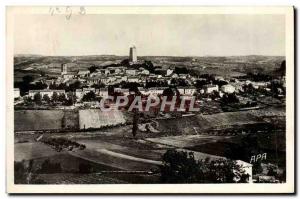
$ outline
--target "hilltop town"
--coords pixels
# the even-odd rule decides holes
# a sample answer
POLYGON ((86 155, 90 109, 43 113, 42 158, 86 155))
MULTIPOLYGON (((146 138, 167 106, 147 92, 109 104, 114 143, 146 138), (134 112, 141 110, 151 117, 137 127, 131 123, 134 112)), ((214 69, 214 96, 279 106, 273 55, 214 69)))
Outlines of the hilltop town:
POLYGON ((109 181, 115 183, 158 183, 157 169, 162 163, 162 156, 169 149, 177 149, 193 153, 199 159, 213 159, 224 158, 238 161, 251 177, 247 182, 283 182, 285 173, 285 100, 286 90, 284 57, 258 56, 208 57, 162 57, 138 56, 137 49, 134 45, 129 50, 129 56, 117 56, 111 55, 79 57, 48 57, 36 55, 19 55, 15 57, 14 79, 15 139, 16 161, 38 159, 36 164, 43 164, 47 157, 51 160, 60 155, 68 160, 59 162, 62 175, 61 180, 57 175, 43 174, 38 176, 39 180, 49 183, 66 181, 71 173, 78 173, 83 165, 90 165, 83 168, 89 168, 85 177, 81 175, 80 180, 87 183, 99 183, 109 181), (176 96, 186 98, 186 105, 193 102, 200 110, 192 112, 188 109, 178 112, 154 107, 147 112, 128 112, 128 106, 119 107, 109 112, 101 111, 101 100, 113 95, 112 100, 106 101, 105 106, 116 107, 116 96, 123 96, 129 99, 140 96, 144 103, 151 97, 176 96), (28 142, 34 145, 34 155, 22 151, 28 142), (103 172, 102 177, 96 179, 90 170, 103 172), (257 157, 263 160, 257 164, 257 157), (120 173, 107 172, 112 170, 120 173), (52 150, 46 150, 50 145, 52 150))

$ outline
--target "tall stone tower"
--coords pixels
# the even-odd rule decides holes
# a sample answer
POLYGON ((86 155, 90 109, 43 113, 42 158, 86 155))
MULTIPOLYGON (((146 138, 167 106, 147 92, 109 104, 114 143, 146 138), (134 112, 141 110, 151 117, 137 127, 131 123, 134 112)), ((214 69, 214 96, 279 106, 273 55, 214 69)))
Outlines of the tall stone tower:
POLYGON ((61 75, 67 74, 67 65, 66 64, 62 64, 61 67, 61 75))
POLYGON ((137 47, 134 46, 130 47, 129 60, 129 62, 134 63, 138 62, 137 61, 137 57, 136 48, 137 47))

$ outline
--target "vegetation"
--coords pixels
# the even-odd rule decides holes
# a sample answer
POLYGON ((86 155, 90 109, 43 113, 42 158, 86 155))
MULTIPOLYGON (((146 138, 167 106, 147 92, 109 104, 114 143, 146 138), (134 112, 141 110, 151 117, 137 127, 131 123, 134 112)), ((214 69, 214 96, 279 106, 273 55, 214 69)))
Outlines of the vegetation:
POLYGON ((237 95, 233 93, 231 94, 224 94, 222 98, 221 97, 221 102, 225 104, 230 104, 239 103, 239 100, 237 96, 235 96, 237 95))
POLYGON ((95 101, 96 99, 96 94, 92 91, 91 91, 87 93, 82 97, 82 101, 85 102, 95 101))
POLYGON ((41 105, 42 103, 42 98, 40 94, 41 93, 36 93, 33 98, 33 100, 37 105, 41 105))
POLYGON ((14 162, 14 180, 15 184, 45 184, 45 182, 37 178, 37 175, 35 174, 34 167, 34 162, 35 161, 31 160, 27 162, 26 161, 18 162, 14 162))
POLYGON ((94 65, 90 67, 87 69, 91 72, 89 73, 94 73, 98 68, 98 67, 94 65))
POLYGON ((197 161, 194 157, 194 153, 192 152, 177 151, 173 149, 166 152, 163 156, 163 164, 161 167, 161 182, 164 183, 232 183, 237 182, 242 183, 246 182, 249 177, 241 167, 234 161, 222 159, 214 160, 211 161, 208 159, 197 161))
POLYGON ((77 148, 81 150, 83 150, 87 147, 85 145, 77 143, 78 142, 71 141, 67 139, 63 138, 47 138, 42 140, 43 143, 49 145, 55 149, 55 150, 59 152, 63 150, 64 149, 71 151, 75 148, 77 148))

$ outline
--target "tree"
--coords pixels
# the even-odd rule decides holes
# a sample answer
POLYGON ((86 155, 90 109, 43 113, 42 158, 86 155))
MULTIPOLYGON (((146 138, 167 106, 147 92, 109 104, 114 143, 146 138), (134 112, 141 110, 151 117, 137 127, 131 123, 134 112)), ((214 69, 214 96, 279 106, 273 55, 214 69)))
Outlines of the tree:
POLYGON ((53 92, 52 99, 53 102, 57 102, 58 98, 58 96, 57 92, 53 92))
POLYGON ((48 94, 45 94, 43 97, 43 101, 47 102, 48 104, 50 101, 50 96, 49 98, 48 94))
POLYGON ((29 75, 27 75, 22 78, 23 80, 24 85, 25 84, 29 84, 30 83, 34 80, 33 76, 29 75))
POLYGON ((15 86, 18 87, 20 88, 20 92, 22 96, 23 95, 30 90, 30 83, 34 80, 33 76, 29 75, 27 75, 22 78, 23 81, 19 83, 20 84, 15 86))
POLYGON ((96 84, 93 84, 91 87, 96 89, 105 88, 105 84, 101 82, 96 84))
POLYGON ((64 103, 66 101, 66 97, 64 93, 61 93, 58 97, 58 101, 64 103))
POLYGON ((80 81, 78 80, 74 82, 75 83, 70 84, 68 88, 65 89, 68 91, 72 91, 73 93, 76 89, 80 89, 82 86, 80 81))
POLYGON ((177 101, 180 97, 180 94, 177 88, 172 88, 171 87, 164 89, 164 90, 162 94, 162 96, 166 96, 168 101, 171 100, 172 100, 173 96, 177 96, 177 101))
POLYGON ((45 184, 47 183, 40 179, 37 178, 39 177, 35 174, 34 165, 34 160, 30 160, 29 163, 26 163, 26 161, 18 162, 14 162, 14 180, 15 184, 45 184))
POLYGON ((189 71, 188 70, 186 67, 175 67, 174 73, 181 74, 188 74, 189 71))
POLYGON ((133 112, 134 113, 133 117, 133 121, 132 134, 135 139, 138 130, 138 126, 139 114, 138 109, 134 109, 133 112))
POLYGON ((94 73, 96 70, 97 69, 99 68, 94 65, 88 68, 90 72, 90 73, 94 73))
POLYGON ((203 172, 199 169, 201 168, 199 163, 195 160, 194 155, 192 152, 188 153, 183 151, 177 151, 173 149, 171 150, 167 150, 167 151, 163 156, 163 166, 161 166, 161 182, 166 183, 191 183, 202 182, 204 177, 203 172))
POLYGON ((82 97, 82 101, 94 101, 96 98, 96 96, 94 92, 92 91, 91 91, 87 93, 82 97))
POLYGON ((33 98, 34 102, 39 105, 41 105, 42 101, 42 99, 40 93, 39 92, 35 94, 33 98))
POLYGON ((146 60, 143 65, 143 67, 149 71, 149 72, 153 73, 154 71, 154 66, 152 62, 150 61, 148 61, 146 60))
POLYGON ((279 71, 281 72, 281 76, 285 76, 286 72, 286 61, 284 61, 286 60, 282 61, 279 71))
POLYGON ((238 98, 234 93, 229 93, 231 94, 224 94, 222 98, 221 97, 221 101, 225 104, 228 104, 239 103, 239 99, 238 98))
POLYGON ((29 89, 34 90, 42 90, 47 88, 48 87, 47 84, 44 83, 39 81, 39 82, 34 83, 36 84, 30 84, 28 85, 29 89))
POLYGON ((70 91, 67 95, 66 105, 73 105, 76 101, 76 96, 71 92, 70 91))
POLYGON ((254 176, 256 174, 261 174, 263 171, 263 167, 262 169, 261 163, 259 160, 258 162, 254 162, 253 165, 252 169, 253 171, 254 176))
POLYGON ((29 104, 33 101, 32 100, 30 97, 26 96, 24 96, 23 99, 25 104, 29 104))
POLYGON ((268 165, 267 170, 268 168, 268 172, 267 175, 270 176, 276 176, 277 175, 276 168, 276 167, 272 165, 268 165))

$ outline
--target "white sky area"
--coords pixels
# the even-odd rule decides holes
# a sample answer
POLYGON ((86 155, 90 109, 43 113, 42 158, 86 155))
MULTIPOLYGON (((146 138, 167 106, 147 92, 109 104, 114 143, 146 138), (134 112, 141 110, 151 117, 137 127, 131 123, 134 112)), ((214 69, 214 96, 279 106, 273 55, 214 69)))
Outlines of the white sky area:
POLYGON ((136 45, 138 56, 208 56, 255 55, 285 55, 285 20, 284 15, 136 15, 132 14, 130 15, 73 15, 68 21, 64 15, 18 15, 15 17, 14 36, 14 50, 15 54, 34 54, 54 56, 81 55, 129 55, 129 46, 136 45))

